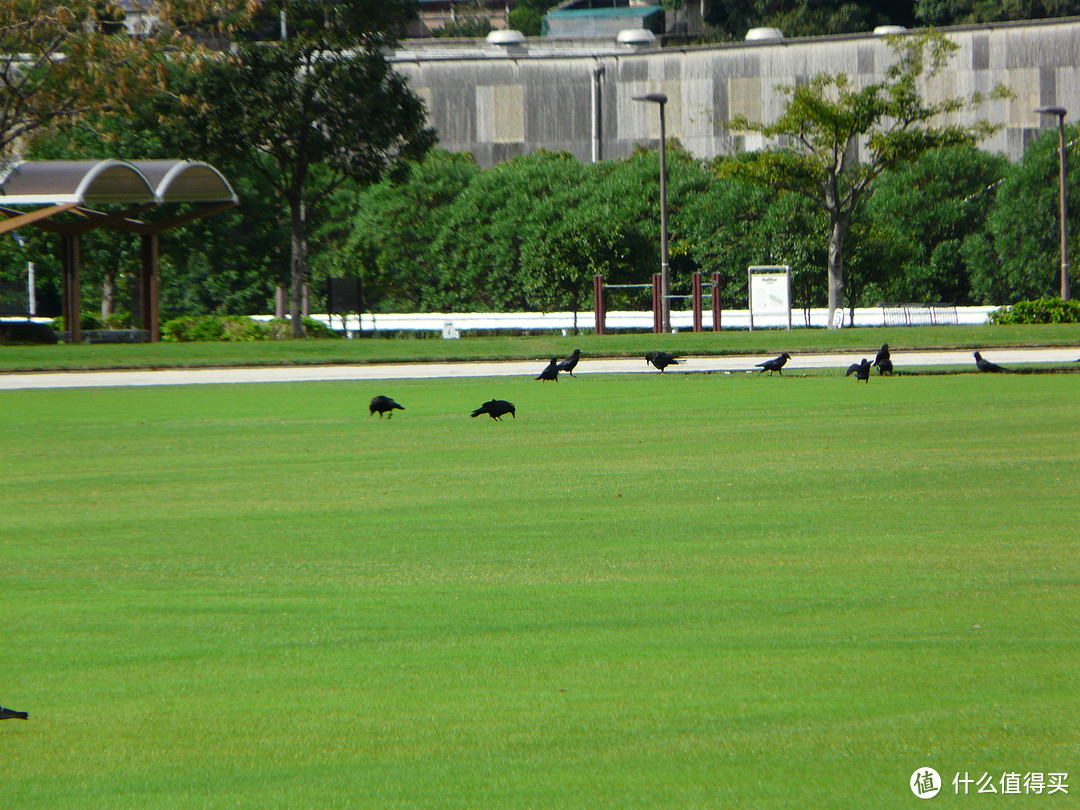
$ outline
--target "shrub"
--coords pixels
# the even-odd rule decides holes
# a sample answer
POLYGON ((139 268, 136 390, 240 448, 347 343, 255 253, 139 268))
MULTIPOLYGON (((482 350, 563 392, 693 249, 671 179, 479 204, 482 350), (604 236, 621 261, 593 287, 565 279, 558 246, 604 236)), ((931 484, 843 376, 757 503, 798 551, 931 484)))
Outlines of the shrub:
POLYGON ((989 315, 990 323, 1001 325, 1022 324, 1041 324, 1080 323, 1080 302, 1073 300, 1066 301, 1059 298, 1040 298, 1034 300, 1022 301, 1010 306, 996 310, 989 315))
POLYGON ((307 336, 314 338, 339 338, 342 336, 330 328, 327 324, 309 317, 304 317, 302 320, 307 336))
POLYGON ((216 316, 186 316, 166 321, 162 326, 162 340, 181 342, 216 341, 224 340, 225 332, 221 317, 216 316))
MULTIPOLYGON (((185 316, 167 321, 162 327, 162 340, 178 342, 203 342, 208 341, 231 342, 242 342, 289 339, 290 335, 290 321, 275 319, 267 321, 261 321, 242 316, 226 316, 204 315, 200 316, 185 316)), ((303 318, 306 335, 313 338, 331 338, 339 336, 323 323, 310 318, 303 318)))

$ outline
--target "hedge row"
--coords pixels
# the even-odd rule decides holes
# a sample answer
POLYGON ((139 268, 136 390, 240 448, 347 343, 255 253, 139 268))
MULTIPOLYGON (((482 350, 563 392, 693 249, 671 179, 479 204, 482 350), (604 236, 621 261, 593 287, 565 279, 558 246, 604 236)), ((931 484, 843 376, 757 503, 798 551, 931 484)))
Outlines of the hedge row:
MULTIPOLYGON (((201 316, 188 316, 172 319, 162 325, 162 341, 181 342, 245 342, 271 340, 281 340, 290 338, 290 321, 281 319, 257 320, 242 316, 226 316, 205 315, 201 316)), ((303 323, 307 337, 322 338, 335 338, 340 336, 320 321, 305 317, 303 323)))
POLYGON ((991 323, 1003 325, 1018 324, 1043 324, 1080 323, 1080 302, 1073 300, 1066 301, 1059 298, 1045 298, 1023 301, 994 311, 989 316, 991 323))

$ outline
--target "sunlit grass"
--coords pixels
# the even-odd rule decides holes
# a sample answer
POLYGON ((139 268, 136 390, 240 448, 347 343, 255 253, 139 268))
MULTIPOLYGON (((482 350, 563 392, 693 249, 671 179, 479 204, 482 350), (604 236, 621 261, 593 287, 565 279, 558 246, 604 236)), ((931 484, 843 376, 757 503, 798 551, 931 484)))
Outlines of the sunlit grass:
POLYGON ((585 375, 553 384, 517 379, 173 387, 0 392, 0 455, 5 471, 0 559, 0 612, 6 624, 0 662, 0 703, 31 711, 31 721, 0 724, 4 807, 91 807, 887 807, 914 800, 907 783, 913 770, 1078 772, 1080 570, 1075 552, 1080 378, 1074 375, 896 377, 859 385, 837 376, 585 375), (471 408, 494 396, 516 402, 518 419, 469 419, 471 408), (375 393, 391 394, 407 408, 390 420, 368 417, 366 402, 375 393))

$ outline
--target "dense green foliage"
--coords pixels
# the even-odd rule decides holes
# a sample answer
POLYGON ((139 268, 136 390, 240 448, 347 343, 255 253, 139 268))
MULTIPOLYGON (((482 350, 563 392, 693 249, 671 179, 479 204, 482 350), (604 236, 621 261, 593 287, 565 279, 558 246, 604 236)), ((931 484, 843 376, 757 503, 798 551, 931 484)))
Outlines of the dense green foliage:
MULTIPOLYGON (((644 283, 659 265, 657 154, 643 151, 623 160, 584 165, 564 154, 538 152, 483 170, 467 155, 434 151, 398 181, 388 178, 365 189, 349 186, 325 200, 312 241, 313 311, 322 311, 325 278, 358 275, 364 279, 368 308, 378 312, 589 308, 594 272, 614 283, 644 283)), ((1054 294, 1059 287, 1055 132, 1047 131, 1016 166, 971 147, 936 150, 881 175, 848 240, 846 305, 901 301, 999 305, 1054 294)), ((801 307, 825 305, 824 217, 799 196, 723 178, 723 164, 746 158, 722 158, 707 167, 669 144, 669 222, 673 294, 689 295, 691 272, 720 273, 722 302, 727 309, 745 305, 747 265, 786 264, 793 266, 795 305, 801 307)), ((244 205, 170 233, 162 245, 162 299, 165 318, 201 314, 262 314, 273 312, 273 287, 288 277, 288 250, 282 212, 269 191, 238 169, 225 171, 238 186, 244 205)), ((91 233, 84 238, 85 309, 98 306, 103 270, 114 267, 119 301, 112 322, 125 325, 128 280, 137 260, 136 244, 91 233)), ((55 239, 28 230, 25 254, 11 239, 0 240, 0 274, 13 300, 25 294, 26 259, 36 261, 42 299, 60 275, 55 239)), ((1069 176, 1072 253, 1080 256, 1080 167, 1069 176)), ((613 295, 610 308, 641 309, 649 307, 647 293, 623 291, 613 295)), ((158 157, 150 141, 139 156, 158 157)))
POLYGON ((1080 0, 862 0, 858 2, 847 0, 728 0, 706 4, 705 17, 713 36, 740 40, 750 28, 761 26, 777 27, 788 36, 813 36, 867 31, 884 24, 911 26, 938 26, 1074 16, 1080 14, 1080 0))
POLYGON ((991 313, 990 319, 992 323, 1005 325, 1022 324, 1043 324, 1080 323, 1080 301, 1072 300, 1064 301, 1059 298, 1043 298, 1030 301, 1022 301, 991 313))
MULTIPOLYGON (((398 181, 388 178, 363 190, 351 185, 326 200, 312 243, 314 311, 321 311, 325 277, 362 276, 369 309, 378 312, 589 308, 592 275, 599 272, 611 283, 643 283, 659 265, 657 154, 643 151, 623 160, 584 165, 564 154, 538 152, 483 170, 467 155, 434 151, 398 181)), ((1016 166, 971 147, 936 150, 881 175, 848 240, 846 302, 849 306, 901 301, 1000 305, 1056 293, 1059 285, 1056 183, 1056 132, 1047 131, 1016 166)), ((824 217, 799 196, 723 178, 723 164, 746 158, 720 158, 709 168, 669 144, 669 222, 673 293, 689 295, 691 272, 720 273, 724 307, 745 306, 747 265, 786 264, 793 266, 795 305, 801 307, 825 305, 824 217)), ((288 277, 288 253, 280 208, 252 176, 232 174, 244 201, 239 209, 202 220, 168 235, 162 246, 162 301, 165 318, 201 314, 256 314, 273 312, 273 287, 288 277)), ((26 254, 11 240, 0 241, 0 271, 13 298, 24 294, 25 259, 35 260, 42 287, 59 278, 55 239, 29 231, 26 254)), ((87 278, 100 284, 103 268, 117 268, 118 304, 113 321, 124 326, 127 283, 137 261, 136 244, 88 233, 83 244, 87 278)), ((647 293, 626 290, 613 295, 610 308, 647 309, 647 293)), ((1072 237, 1080 233, 1080 197, 1069 204, 1072 237)), ((100 293, 87 284, 84 307, 97 306, 100 293)), ((1070 174, 1070 196, 1080 189, 1079 168, 1070 174)))
MULTIPOLYGON (((356 213, 341 259, 377 291, 377 311, 571 308, 573 291, 587 292, 592 273, 601 273, 612 283, 644 282, 659 264, 655 154, 642 152, 624 160, 584 167, 565 155, 538 153, 480 171, 465 157, 436 152, 414 169, 404 184, 381 183, 355 197, 356 213)), ((881 174, 874 194, 865 202, 849 240, 847 306, 873 305, 883 301, 945 302, 960 305, 1006 303, 1023 297, 1022 291, 995 282, 1008 255, 998 256, 1018 240, 1007 235, 1028 229, 1042 240, 1044 261, 1027 266, 1026 273, 1048 291, 1054 289, 1056 268, 1053 221, 1056 207, 1052 178, 1029 165, 1044 163, 1057 138, 1048 132, 1017 166, 968 146, 935 150, 881 174), (1015 204, 1028 191, 1046 196, 1037 208, 1015 204), (1017 178, 1030 177, 1030 188, 1016 189, 1017 178)), ((669 147, 669 199, 673 292, 688 295, 691 271, 720 272, 725 306, 745 305, 746 267, 751 264, 790 264, 795 270, 795 299, 798 306, 823 306, 826 294, 825 217, 797 195, 727 179, 744 157, 718 159, 710 172, 677 148, 669 147)), ((646 301, 623 300, 628 308, 648 306, 646 301)), ((1080 206, 1069 206, 1079 218, 1080 206)))
MULTIPOLYGON (((175 318, 162 324, 162 339, 166 341, 183 342, 217 341, 232 342, 246 342, 284 339, 290 335, 289 321, 281 319, 257 320, 241 316, 223 316, 204 315, 175 318)), ((305 333, 313 337, 337 338, 338 334, 319 321, 309 318, 304 318, 305 333)))
MULTIPOLYGON (((914 806, 908 782, 914 769, 934 764, 948 781, 956 770, 1070 771, 1080 697, 1075 665, 1080 627, 1073 502, 1079 470, 1080 375, 970 375, 891 378, 858 386, 840 377, 581 375, 554 386, 526 379, 251 385, 0 392, 0 453, 7 466, 0 562, 4 618, 3 702, 31 714, 0 729, 6 808, 490 808, 837 808, 914 806), (517 404, 517 420, 469 419, 468 411, 495 395, 517 404), (374 394, 389 394, 406 406, 389 421, 367 415, 374 394), (658 441, 653 426, 675 422, 658 441)), ((1068 797, 1043 794, 1008 806, 1066 806, 1068 797)))

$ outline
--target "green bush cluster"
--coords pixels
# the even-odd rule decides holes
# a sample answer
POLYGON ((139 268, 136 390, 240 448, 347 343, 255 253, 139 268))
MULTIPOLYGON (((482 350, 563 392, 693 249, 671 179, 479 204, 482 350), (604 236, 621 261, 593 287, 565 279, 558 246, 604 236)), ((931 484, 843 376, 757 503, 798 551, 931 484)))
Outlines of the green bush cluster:
POLYGON ((1002 325, 1021 324, 1045 324, 1080 323, 1080 302, 1073 300, 1063 300, 1059 298, 1044 297, 1040 299, 1021 301, 1013 305, 996 310, 989 315, 991 323, 1002 325))
MULTIPOLYGON (((241 316, 202 315, 198 316, 185 316, 167 321, 162 327, 162 340, 174 342, 245 342, 286 339, 290 337, 289 320, 275 319, 263 321, 241 316)), ((332 338, 339 336, 322 322, 305 317, 303 321, 307 337, 332 338)))

